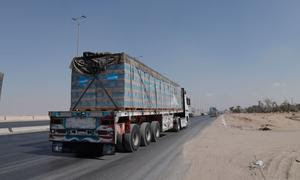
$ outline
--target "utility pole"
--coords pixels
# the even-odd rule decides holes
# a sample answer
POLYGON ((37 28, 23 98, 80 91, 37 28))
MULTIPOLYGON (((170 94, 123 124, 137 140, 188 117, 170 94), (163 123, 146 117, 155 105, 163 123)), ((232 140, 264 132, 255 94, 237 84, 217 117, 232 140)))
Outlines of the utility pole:
POLYGON ((1 98, 1 94, 3 81, 4 74, 0 72, 0 100, 1 98))
POLYGON ((78 17, 72 18, 73 21, 77 23, 77 40, 76 44, 77 50, 77 57, 79 53, 79 44, 80 36, 79 38, 80 34, 80 23, 86 19, 87 17, 83 15, 78 17))

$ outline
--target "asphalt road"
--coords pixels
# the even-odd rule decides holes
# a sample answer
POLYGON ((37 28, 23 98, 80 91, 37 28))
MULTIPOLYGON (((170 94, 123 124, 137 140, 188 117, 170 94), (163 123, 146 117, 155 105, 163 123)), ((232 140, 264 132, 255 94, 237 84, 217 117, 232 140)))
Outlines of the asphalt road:
POLYGON ((39 126, 49 125, 50 122, 48 121, 40 121, 36 120, 34 121, 28 121, 12 122, 0 122, 0 128, 5 128, 20 127, 24 127, 39 126))
POLYGON ((159 142, 151 144, 147 147, 140 148, 139 151, 132 153, 117 153, 111 156, 103 156, 98 158, 81 156, 75 154, 55 153, 51 153, 51 144, 47 141, 48 136, 47 132, 4 136, 0 136, 0 180, 11 179, 99 179, 103 180, 108 179, 119 180, 129 179, 134 180, 143 179, 162 179, 166 180, 170 179, 182 179, 188 166, 184 161, 182 152, 183 144, 200 132, 215 119, 204 117, 195 117, 191 119, 189 127, 183 130, 178 133, 172 132, 165 133, 163 137, 160 138, 159 142))

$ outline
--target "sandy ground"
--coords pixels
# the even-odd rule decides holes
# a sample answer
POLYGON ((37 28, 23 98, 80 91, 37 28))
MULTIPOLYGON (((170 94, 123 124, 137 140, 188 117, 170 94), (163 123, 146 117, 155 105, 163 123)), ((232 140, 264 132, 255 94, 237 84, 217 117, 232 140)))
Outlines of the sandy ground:
POLYGON ((292 116, 292 114, 226 114, 221 116, 200 134, 184 145, 183 155, 185 163, 188 167, 185 179, 208 179, 236 180, 251 179, 284 180, 286 179, 300 180, 300 121, 297 117, 292 119, 286 118, 292 116), (272 129, 267 131, 258 130, 264 127, 272 129))

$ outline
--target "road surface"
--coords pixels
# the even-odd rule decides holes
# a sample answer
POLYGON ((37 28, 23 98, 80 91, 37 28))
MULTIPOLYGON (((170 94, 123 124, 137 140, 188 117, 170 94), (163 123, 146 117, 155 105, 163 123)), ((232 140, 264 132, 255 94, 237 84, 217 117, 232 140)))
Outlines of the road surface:
POLYGON ((132 153, 117 153, 111 156, 102 156, 98 158, 81 156, 75 154, 55 153, 51 153, 51 144, 47 141, 48 136, 47 132, 2 136, 0 136, 0 180, 11 179, 100 179, 102 180, 107 179, 119 180, 129 179, 133 180, 144 179, 182 179, 187 168, 183 161, 182 150, 182 144, 192 138, 203 130, 207 126, 215 119, 206 116, 191 118, 190 126, 178 133, 172 132, 165 133, 163 137, 160 138, 159 142, 150 144, 148 147, 139 149, 139 151, 132 153))

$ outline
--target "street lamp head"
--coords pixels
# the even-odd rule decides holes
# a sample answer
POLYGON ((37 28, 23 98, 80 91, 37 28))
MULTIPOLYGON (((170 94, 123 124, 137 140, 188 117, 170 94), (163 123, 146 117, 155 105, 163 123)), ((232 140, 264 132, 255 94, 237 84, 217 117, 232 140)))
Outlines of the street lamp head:
POLYGON ((84 15, 81 16, 72 18, 72 20, 78 22, 83 19, 84 19, 88 18, 84 15))

